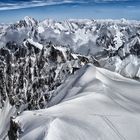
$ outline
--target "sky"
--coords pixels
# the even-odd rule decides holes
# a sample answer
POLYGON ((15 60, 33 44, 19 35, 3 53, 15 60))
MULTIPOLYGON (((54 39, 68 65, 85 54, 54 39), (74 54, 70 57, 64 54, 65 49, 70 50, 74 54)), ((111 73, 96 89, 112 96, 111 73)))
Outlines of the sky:
POLYGON ((24 18, 25 16, 29 16, 34 18, 38 20, 42 20, 47 18, 58 19, 56 20, 75 19, 81 19, 85 18, 90 19, 119 19, 123 18, 133 20, 140 20, 140 0, 0 0, 0 23, 12 23, 19 20, 24 18))

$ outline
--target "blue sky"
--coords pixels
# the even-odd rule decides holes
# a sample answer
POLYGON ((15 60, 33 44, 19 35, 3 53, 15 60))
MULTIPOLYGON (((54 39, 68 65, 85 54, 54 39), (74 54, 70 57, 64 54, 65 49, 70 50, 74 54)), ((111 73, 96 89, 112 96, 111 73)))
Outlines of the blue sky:
POLYGON ((127 19, 140 20, 140 0, 0 0, 0 22, 3 23, 10 22, 14 22, 23 18, 26 16, 30 16, 35 18, 39 20, 42 20, 46 18, 61 19, 77 18, 102 19, 110 19, 108 18, 115 19, 125 18, 127 19))

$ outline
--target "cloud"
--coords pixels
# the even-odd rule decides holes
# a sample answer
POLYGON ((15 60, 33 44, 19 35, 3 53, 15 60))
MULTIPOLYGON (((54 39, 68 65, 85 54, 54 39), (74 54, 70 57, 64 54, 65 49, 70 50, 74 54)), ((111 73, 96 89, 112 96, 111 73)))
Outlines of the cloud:
MULTIPOLYGON (((3 2, 0 2, 0 11, 5 10, 19 9, 24 8, 36 7, 41 6, 57 5, 63 4, 78 3, 80 4, 81 3, 97 3, 112 2, 117 2, 132 1, 132 0, 17 0, 19 1, 15 0, 9 0, 6 2, 5 2, 2 0, 1 1, 3 2)), ((133 0, 134 1, 136 0, 133 0)))
MULTIPOLYGON (((94 2, 99 3, 103 3, 116 2, 128 2, 132 0, 94 0, 94 2)), ((134 0, 134 1, 135 1, 136 0, 134 0)))
MULTIPOLYGON (((73 0, 35 0, 31 1, 20 1, 12 3, 10 3, 0 2, 0 11, 9 10, 16 9, 27 8, 34 7, 51 5, 55 5, 66 4, 75 3, 75 1, 73 0)), ((76 1, 76 3, 84 3, 84 1, 76 1)))

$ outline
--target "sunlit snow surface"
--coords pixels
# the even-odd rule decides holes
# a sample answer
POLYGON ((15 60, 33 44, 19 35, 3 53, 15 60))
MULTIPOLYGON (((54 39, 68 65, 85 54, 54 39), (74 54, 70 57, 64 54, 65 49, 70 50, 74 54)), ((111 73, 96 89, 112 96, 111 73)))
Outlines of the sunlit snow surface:
POLYGON ((35 111, 25 111, 14 120, 20 125, 22 133, 20 135, 20 140, 84 140, 139 140, 140 136, 140 83, 136 81, 129 79, 123 77, 113 72, 96 67, 92 65, 85 65, 82 69, 78 71, 72 76, 62 85, 57 90, 54 96, 49 103, 49 108, 41 110, 35 111))

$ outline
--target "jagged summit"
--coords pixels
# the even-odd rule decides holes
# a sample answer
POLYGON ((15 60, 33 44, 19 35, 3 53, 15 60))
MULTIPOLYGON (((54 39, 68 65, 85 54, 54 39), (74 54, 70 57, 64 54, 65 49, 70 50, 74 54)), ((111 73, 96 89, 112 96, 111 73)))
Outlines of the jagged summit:
POLYGON ((2 94, 0 100, 1 104, 8 97, 11 104, 16 106, 18 109, 22 105, 26 104, 25 108, 32 109, 37 109, 46 107, 46 103, 51 97, 54 90, 62 84, 68 76, 72 74, 86 63, 93 62, 92 58, 76 54, 73 53, 69 48, 62 46, 57 46, 50 43, 43 45, 38 43, 31 39, 26 39, 21 46, 15 43, 9 43, 4 47, 0 49, 0 67, 1 65, 0 74, 1 79, 0 82, 0 91, 2 94))
MULTIPOLYGON (((21 20, 17 21, 16 23, 8 25, 13 29, 18 29, 19 30, 21 28, 28 28, 26 27, 30 28, 28 27, 32 28, 33 28, 33 27, 38 25, 38 21, 31 17, 27 16, 25 17, 21 20)), ((10 28, 9 27, 9 29, 10 29, 10 28)))
POLYGON ((27 24, 28 25, 33 26, 37 25, 38 22, 36 22, 38 21, 33 18, 28 16, 25 16, 24 19, 27 24))

